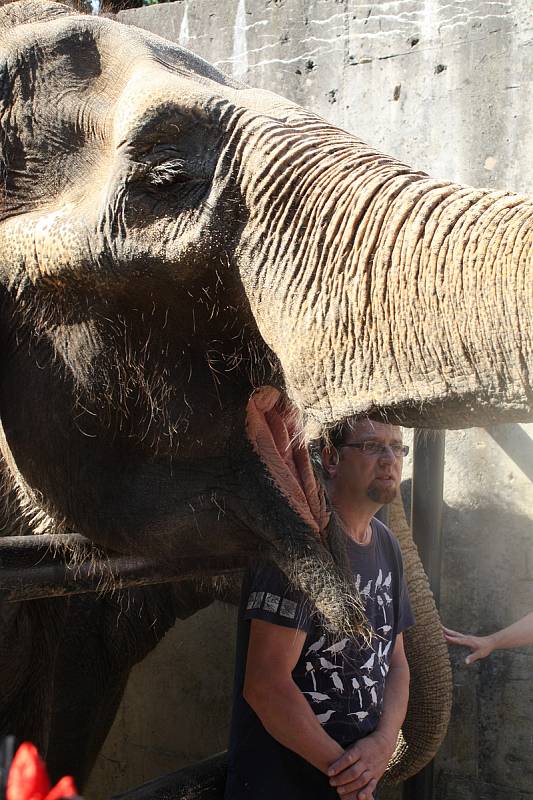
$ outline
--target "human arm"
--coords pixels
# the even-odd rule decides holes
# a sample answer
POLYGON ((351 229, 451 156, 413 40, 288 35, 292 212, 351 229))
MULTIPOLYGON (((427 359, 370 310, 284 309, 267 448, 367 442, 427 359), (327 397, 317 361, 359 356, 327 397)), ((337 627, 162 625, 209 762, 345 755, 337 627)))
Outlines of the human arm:
POLYGON ((409 694, 409 668, 404 649, 403 634, 398 634, 395 644, 385 685, 382 715, 375 731, 357 742, 332 764, 328 772, 331 785, 336 787, 340 797, 353 796, 360 800, 371 800, 378 781, 382 776, 395 749, 399 732, 405 718, 409 694))
POLYGON ((484 636, 478 636, 466 635, 444 627, 443 629, 446 641, 450 644, 469 647, 471 652, 465 659, 466 664, 470 664, 487 656, 496 649, 504 649, 533 644, 533 611, 513 624, 490 635, 484 636))
POLYGON ((251 624, 243 692, 244 698, 257 715, 270 735, 283 745, 296 753, 325 774, 329 765, 343 753, 343 748, 325 732, 304 696, 292 678, 292 672, 301 654, 306 637, 305 631, 278 625, 260 619, 252 619, 251 624))

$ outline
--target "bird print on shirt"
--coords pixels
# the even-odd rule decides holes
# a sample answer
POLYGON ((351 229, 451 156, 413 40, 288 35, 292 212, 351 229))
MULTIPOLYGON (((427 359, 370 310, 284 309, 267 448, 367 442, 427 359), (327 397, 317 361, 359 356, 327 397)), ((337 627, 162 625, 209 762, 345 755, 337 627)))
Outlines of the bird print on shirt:
POLYGON ((331 709, 321 714, 317 714, 316 717, 320 724, 323 725, 327 723, 333 714, 337 712, 333 709, 331 709))
POLYGON ((350 640, 349 638, 345 638, 340 641, 335 643, 329 647, 325 648, 323 652, 327 653, 336 654, 342 651, 350 640))
POLYGON ((331 679, 335 688, 340 692, 344 692, 344 685, 337 671, 336 671, 331 674, 331 679))
POLYGON ((311 653, 313 653, 319 651, 323 646, 326 640, 326 638, 324 634, 323 636, 309 647, 305 655, 307 656, 311 653))
POLYGON ((361 666, 361 670, 368 670, 369 672, 373 669, 375 658, 376 653, 372 653, 369 659, 361 666))
POLYGON ((351 712, 346 716, 356 716, 359 722, 363 720, 367 717, 369 712, 367 711, 360 711, 358 712, 351 712))
POLYGON ((353 687, 357 692, 359 700, 359 705, 361 709, 363 704, 362 700, 361 689, 361 685, 358 681, 357 678, 353 677, 352 680, 352 685, 353 687))
POLYGON ((390 637, 393 630, 392 601, 392 571, 380 568, 373 579, 356 573, 355 583, 366 606, 373 608, 371 619, 376 627, 371 644, 363 651, 354 656, 354 649, 350 638, 342 637, 337 640, 320 633, 311 638, 305 651, 304 678, 308 685, 302 691, 310 704, 317 707, 316 717, 321 725, 334 726, 341 723, 341 717, 353 719, 355 725, 367 725, 370 719, 375 719, 383 699, 384 684, 389 668, 392 643, 390 637))
POLYGON ((308 661, 307 663, 306 661, 306 673, 311 675, 312 682, 313 686, 313 690, 316 691, 317 686, 316 685, 316 681, 314 667, 312 663, 313 662, 308 661))
POLYGON ((361 590, 361 596, 365 598, 369 598, 373 581, 369 580, 365 587, 361 590))
POLYGON ((320 665, 323 670, 334 670, 338 669, 338 665, 332 663, 326 659, 322 657, 319 658, 320 665))
POLYGON ((385 622, 387 621, 387 617, 385 607, 385 603, 383 597, 379 594, 376 599, 378 604, 381 608, 385 622))
POLYGON ((323 702, 330 699, 329 695, 322 693, 312 691, 314 692, 303 692, 304 695, 309 695, 314 703, 318 703, 323 702))

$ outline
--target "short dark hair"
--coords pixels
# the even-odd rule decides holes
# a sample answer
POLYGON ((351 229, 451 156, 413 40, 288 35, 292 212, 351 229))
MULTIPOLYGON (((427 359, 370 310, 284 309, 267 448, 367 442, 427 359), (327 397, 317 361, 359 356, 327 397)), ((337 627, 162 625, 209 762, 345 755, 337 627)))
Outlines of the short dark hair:
POLYGON ((328 447, 333 449, 337 449, 347 442, 349 435, 353 430, 356 424, 364 420, 368 420, 388 424, 396 425, 398 423, 390 418, 386 413, 378 410, 372 410, 367 413, 359 415, 354 415, 338 423, 328 430, 321 438, 320 445, 321 449, 328 447))
POLYGON ((323 445, 328 446, 333 449, 337 449, 346 442, 350 434, 353 430, 354 425, 357 420, 354 418, 349 418, 337 424, 332 428, 330 429, 327 435, 323 440, 323 445))

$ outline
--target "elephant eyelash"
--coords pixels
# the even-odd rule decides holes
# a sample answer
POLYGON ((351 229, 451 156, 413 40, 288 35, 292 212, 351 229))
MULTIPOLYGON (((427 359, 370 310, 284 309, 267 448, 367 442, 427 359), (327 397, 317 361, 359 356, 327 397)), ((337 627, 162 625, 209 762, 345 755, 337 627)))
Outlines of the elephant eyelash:
POLYGON ((152 185, 160 187, 180 183, 185 183, 193 180, 186 170, 185 163, 182 159, 173 159, 162 163, 153 165, 148 172, 146 178, 152 185))

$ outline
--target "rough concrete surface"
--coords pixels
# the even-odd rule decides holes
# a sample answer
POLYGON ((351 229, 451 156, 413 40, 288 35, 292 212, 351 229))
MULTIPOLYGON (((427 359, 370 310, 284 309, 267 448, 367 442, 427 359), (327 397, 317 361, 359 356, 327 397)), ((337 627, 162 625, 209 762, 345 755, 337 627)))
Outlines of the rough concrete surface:
MULTIPOLYGON (((529 0, 384 0, 366 3, 355 0, 185 0, 122 13, 121 19, 163 35, 205 57, 240 80, 284 94, 389 153, 432 174, 482 186, 533 192, 533 3, 529 0)), ((447 433, 441 615, 448 626, 483 633, 508 624, 533 608, 533 426, 501 425, 488 431, 480 429, 447 433)), ((92 778, 88 797, 100 798, 221 749, 225 740, 230 702, 234 614, 218 605, 179 625, 132 676, 121 710, 92 778)), ((438 800, 519 800, 533 797, 533 647, 494 654, 488 661, 466 669, 463 652, 452 650, 455 688, 453 718, 446 741, 436 760, 434 795, 438 800)), ((398 790, 386 793, 389 800, 399 797, 398 790)))

